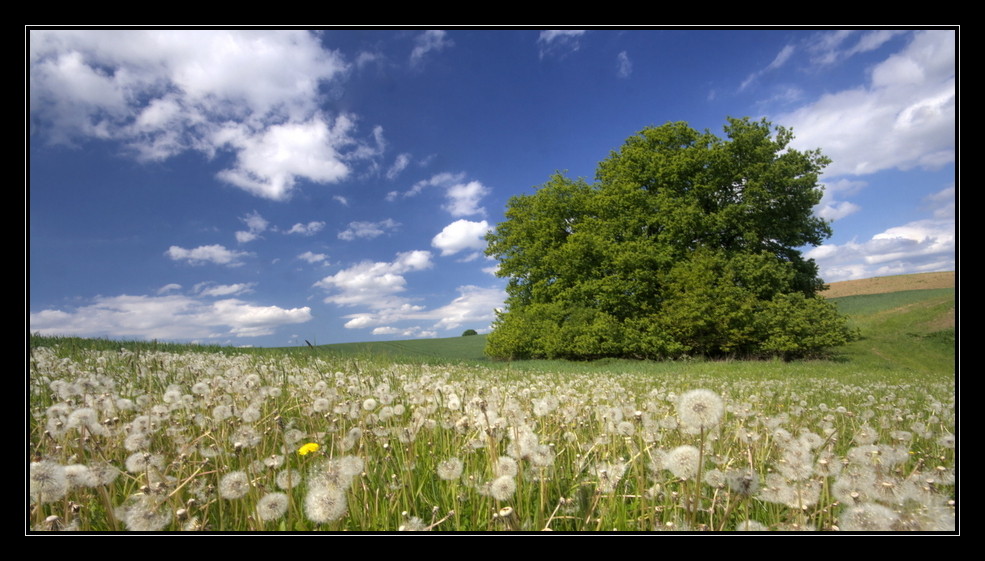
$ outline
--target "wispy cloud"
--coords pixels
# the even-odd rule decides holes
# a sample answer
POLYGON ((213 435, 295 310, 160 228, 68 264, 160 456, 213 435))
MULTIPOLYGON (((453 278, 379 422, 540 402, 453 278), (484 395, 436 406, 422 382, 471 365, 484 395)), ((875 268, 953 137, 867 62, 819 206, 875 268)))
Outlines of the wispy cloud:
POLYGON ((325 263, 328 257, 327 255, 318 253, 317 254, 310 251, 307 251, 303 253, 298 255, 298 258, 307 262, 310 264, 321 263, 325 263))
POLYGON ((288 230, 284 231, 285 234, 296 234, 304 236, 311 236, 322 230, 326 224, 322 221, 311 221, 306 224, 302 223, 297 223, 288 230))
POLYGON ((213 244, 190 249, 183 248, 178 246, 171 246, 165 253, 168 257, 175 261, 184 261, 192 265, 199 265, 210 263, 233 267, 242 265, 242 259, 253 254, 246 252, 242 252, 228 249, 221 245, 213 244))
POLYGON ((427 55, 432 52, 439 52, 454 45, 454 42, 447 37, 447 32, 440 30, 429 30, 422 33, 415 38, 415 45, 410 56, 410 62, 412 66, 419 66, 424 60, 427 55))
POLYGON ((382 235, 399 227, 401 224, 391 219, 386 219, 378 222, 358 221, 350 222, 347 229, 339 233, 337 237, 342 240, 351 241, 357 239, 372 239, 382 235))
POLYGON ((740 92, 744 90, 763 75, 780 68, 788 61, 795 51, 794 45, 786 45, 776 56, 772 62, 764 68, 749 75, 742 83, 739 88, 740 92))
POLYGON ((617 55, 616 73, 619 78, 627 78, 632 74, 633 66, 626 51, 622 51, 617 55))
POLYGON ((569 54, 579 50, 581 37, 587 32, 584 30, 545 30, 540 32, 537 43, 539 48, 539 58, 551 57, 564 58, 569 54))

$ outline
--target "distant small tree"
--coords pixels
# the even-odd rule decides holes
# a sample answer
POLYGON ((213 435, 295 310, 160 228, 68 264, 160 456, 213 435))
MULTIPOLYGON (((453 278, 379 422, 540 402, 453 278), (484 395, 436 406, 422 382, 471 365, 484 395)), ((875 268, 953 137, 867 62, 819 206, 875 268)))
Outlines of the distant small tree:
POLYGON ((465 336, 473 336, 478 334, 476 330, 472 329, 467 329, 469 330, 465 330, 462 334, 463 338, 465 336))

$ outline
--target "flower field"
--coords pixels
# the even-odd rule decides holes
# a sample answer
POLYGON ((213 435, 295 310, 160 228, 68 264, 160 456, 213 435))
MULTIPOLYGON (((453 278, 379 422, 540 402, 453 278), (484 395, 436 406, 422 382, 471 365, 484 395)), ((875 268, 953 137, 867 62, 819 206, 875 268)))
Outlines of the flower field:
POLYGON ((431 365, 303 352, 208 352, 80 348, 32 344, 30 357, 28 530, 125 531, 615 531, 955 531, 955 386, 944 376, 869 375, 824 365, 802 365, 795 374, 783 363, 668 365, 653 370, 620 368, 517 370, 505 365, 431 365))

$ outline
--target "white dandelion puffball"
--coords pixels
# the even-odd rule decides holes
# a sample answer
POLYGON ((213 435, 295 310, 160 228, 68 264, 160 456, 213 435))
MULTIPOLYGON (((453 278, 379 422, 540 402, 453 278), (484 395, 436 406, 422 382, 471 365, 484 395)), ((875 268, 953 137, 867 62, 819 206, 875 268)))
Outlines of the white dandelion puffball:
POLYGON ((697 429, 702 428, 709 428, 717 425, 721 418, 724 410, 723 400, 715 392, 705 389, 696 389, 683 394, 678 401, 677 408, 679 420, 684 426, 697 429))

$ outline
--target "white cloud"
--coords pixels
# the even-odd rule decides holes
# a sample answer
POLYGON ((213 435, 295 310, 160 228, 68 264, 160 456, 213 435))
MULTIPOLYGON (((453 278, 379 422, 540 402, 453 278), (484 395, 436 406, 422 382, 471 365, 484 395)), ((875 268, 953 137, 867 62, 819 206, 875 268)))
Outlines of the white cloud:
POLYGON ((434 175, 429 179, 418 181, 409 189, 401 194, 395 191, 390 192, 387 197, 388 202, 394 200, 401 195, 406 198, 418 195, 426 188, 431 187, 449 187, 456 183, 461 182, 465 175, 464 173, 457 173, 443 172, 434 175))
POLYGON ((857 54, 870 51, 879 47, 894 37, 906 32, 898 30, 879 30, 860 32, 849 30, 839 30, 817 34, 809 43, 808 49, 811 53, 811 63, 822 66, 833 64, 857 54), (851 47, 842 48, 843 44, 853 37, 859 38, 851 47))
POLYGON ((253 288, 257 283, 239 283, 227 285, 220 285, 209 282, 197 284, 194 288, 194 292, 199 295, 212 297, 229 296, 237 294, 244 294, 253 292, 253 288))
POLYGON ((938 192, 927 196, 924 200, 925 205, 929 207, 935 219, 949 219, 953 220, 955 215, 955 189, 953 185, 938 192))
POLYGON ((900 274, 948 270, 955 270, 955 232, 953 220, 919 220, 902 226, 890 228, 874 236, 868 241, 860 243, 854 241, 839 245, 827 244, 806 251, 805 257, 815 259, 821 270, 821 276, 827 282, 900 274))
POLYGON ((252 255, 250 252, 241 252, 227 249, 223 246, 216 244, 189 249, 182 248, 178 246, 171 246, 165 254, 173 260, 178 261, 186 261, 190 264, 197 265, 208 263, 231 266, 238 266, 242 264, 240 259, 252 255))
POLYGON ((453 216, 468 216, 477 214, 485 215, 485 209, 478 204, 483 197, 489 194, 490 190, 477 181, 472 181, 468 183, 459 183, 449 186, 446 192, 448 203, 442 207, 453 216))
POLYGON ((338 53, 324 49, 315 33, 291 30, 34 30, 30 32, 30 100, 32 131, 52 143, 69 143, 91 138, 120 141, 139 161, 161 161, 187 151, 197 151, 210 158, 223 149, 235 153, 235 165, 217 174, 220 179, 260 197, 279 200, 288 198, 299 179, 323 184, 339 181, 350 173, 350 162, 379 155, 381 131, 377 126, 369 143, 355 139, 355 118, 349 114, 331 118, 318 111, 323 87, 339 82, 350 68, 338 53))
POLYGON ((251 337, 270 335, 280 326, 308 322, 312 319, 309 307, 287 309, 274 306, 259 306, 236 299, 225 299, 212 302, 206 302, 182 295, 152 296, 121 295, 113 297, 97 297, 92 303, 69 311, 49 309, 30 314, 30 331, 50 335, 71 335, 89 337, 133 337, 151 339, 192 340, 232 336, 251 337))
POLYGON ((432 266, 430 252, 418 250, 397 254, 397 258, 392 262, 375 262, 365 261, 319 280, 314 286, 336 293, 325 298, 324 302, 344 306, 365 306, 375 309, 409 306, 406 299, 395 296, 399 293, 405 291, 406 281, 402 274, 409 272, 424 270, 432 266))
POLYGON ((411 160, 409 153, 401 153, 396 158, 394 162, 386 173, 386 177, 391 180, 395 179, 409 164, 411 160))
POLYGON ((848 201, 841 201, 839 202, 833 202, 826 205, 822 205, 821 209, 817 213, 819 217, 829 221, 835 221, 855 213, 862 209, 860 206, 848 201))
POLYGON ((410 55, 410 62, 412 66, 416 66, 422 63, 426 55, 432 51, 438 52, 454 45, 453 41, 447 38, 447 33, 442 30, 428 30, 417 36, 415 40, 415 46, 410 55))
POLYGON ((236 231, 235 236, 239 243, 246 243, 258 238, 260 233, 265 232, 270 223, 261 216, 255 211, 240 219, 247 225, 248 231, 236 231))
POLYGON ((821 183, 824 191, 819 207, 815 212, 820 217, 830 221, 838 220, 862 210, 860 206, 849 201, 837 200, 838 198, 857 193, 867 186, 866 181, 842 179, 821 183))
POLYGON ((372 239, 384 234, 388 230, 393 230, 399 227, 401 224, 391 219, 387 219, 378 222, 358 221, 350 222, 347 229, 339 233, 337 237, 342 240, 351 241, 358 238, 367 239, 372 239))
POLYGON ((495 310, 503 307, 506 295, 502 289, 496 288, 482 288, 475 286, 470 285, 458 287, 460 295, 447 305, 436 309, 430 313, 430 317, 439 320, 434 324, 434 328, 448 330, 457 328, 468 323, 485 322, 492 322, 495 318, 495 310))
POLYGON ((431 309, 406 305, 344 316, 350 320, 344 326, 350 329, 358 329, 375 327, 373 334, 401 334, 405 336, 435 336, 430 332, 422 332, 419 326, 398 328, 392 325, 399 322, 410 321, 434 321, 430 329, 452 330, 467 324, 490 323, 495 319, 495 310, 503 307, 506 296, 505 291, 499 288, 483 288, 471 285, 458 286, 459 296, 447 305, 431 309))
POLYGON ((159 295, 181 290, 182 286, 176 283, 170 283, 166 285, 157 290, 157 294, 159 295))
POLYGON ((327 261, 328 256, 324 254, 317 254, 310 251, 307 251, 298 255, 298 258, 303 260, 311 264, 320 263, 327 261))
POLYGON ((587 32, 584 30, 545 30, 540 32, 537 43, 539 48, 539 58, 543 59, 547 56, 555 56, 562 58, 580 49, 580 38, 587 32))
POLYGON ((617 76, 621 78, 628 78, 632 72, 632 63, 630 60, 626 51, 622 51, 618 54, 616 67, 617 76))
POLYGON ((448 225, 432 239, 432 246, 441 250, 441 256, 452 255, 461 251, 471 249, 479 252, 486 248, 485 234, 491 229, 487 221, 474 222, 462 219, 448 225))
POLYGON ((895 168, 905 170, 917 167, 934 169, 954 161, 955 113, 955 37, 953 31, 934 30, 914 32, 911 41, 900 51, 873 67, 869 83, 858 88, 827 94, 815 102, 790 113, 776 116, 776 121, 792 128, 796 135, 794 147, 800 149, 819 148, 834 161, 825 171, 827 178, 847 174, 862 175, 895 168))
POLYGON ((217 147, 230 146, 238 152, 234 167, 218 172, 218 178, 258 196, 274 200, 285 200, 289 198, 297 180, 302 178, 317 183, 335 183, 348 176, 349 168, 339 150, 353 142, 349 135, 355 125, 349 116, 339 115, 331 125, 321 114, 304 121, 270 126, 258 132, 243 124, 228 124, 211 137, 217 147))
POLYGON ((753 73, 748 76, 739 87, 740 92, 744 90, 749 86, 757 79, 761 76, 769 72, 777 69, 783 66, 793 54, 796 48, 792 45, 785 45, 770 64, 763 69, 753 73))
POLYGON ((343 196, 339 195, 334 195, 332 198, 344 206, 349 206, 349 202, 347 198, 343 196))
POLYGON ((427 330, 419 326, 415 326, 404 328, 397 328, 389 326, 373 328, 372 335, 399 335, 405 338, 432 338, 437 337, 438 333, 432 330, 427 330))
POLYGON ((284 232, 286 234, 298 234, 304 236, 311 236, 320 231, 324 228, 326 222, 320 221, 312 221, 306 224, 297 223, 290 229, 284 232))

